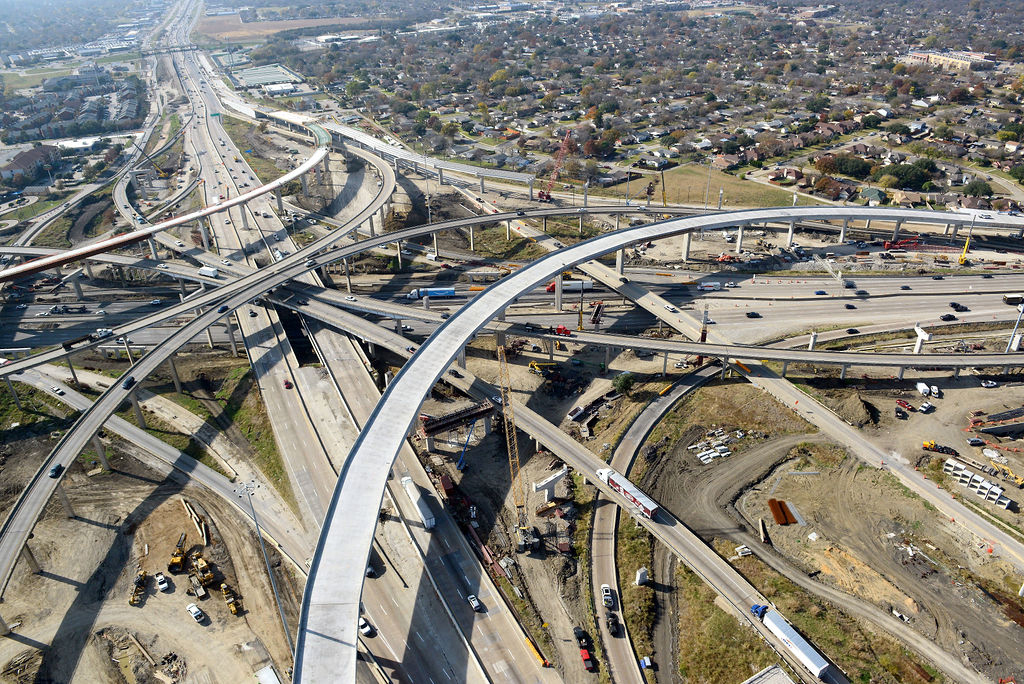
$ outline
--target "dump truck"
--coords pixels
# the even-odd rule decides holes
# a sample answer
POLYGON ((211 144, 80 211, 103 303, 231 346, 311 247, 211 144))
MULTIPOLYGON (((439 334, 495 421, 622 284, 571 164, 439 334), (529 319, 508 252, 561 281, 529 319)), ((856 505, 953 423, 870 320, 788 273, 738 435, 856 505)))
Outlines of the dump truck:
POLYGON ((186 537, 186 533, 183 532, 180 536, 167 568, 169 572, 176 574, 182 572, 184 568, 185 552, 184 548, 186 537))
POLYGON ((134 579, 129 600, 129 605, 134 606, 139 603, 145 590, 147 577, 147 572, 143 570, 139 572, 135 579, 134 579))
POLYGON ((220 588, 226 603, 230 611, 234 615, 238 615, 240 608, 240 602, 238 598, 230 588, 227 583, 221 583, 220 588))
POLYGON ((192 588, 192 593, 199 599, 203 598, 207 595, 207 591, 199 579, 194 572, 190 572, 188 576, 190 584, 192 588))

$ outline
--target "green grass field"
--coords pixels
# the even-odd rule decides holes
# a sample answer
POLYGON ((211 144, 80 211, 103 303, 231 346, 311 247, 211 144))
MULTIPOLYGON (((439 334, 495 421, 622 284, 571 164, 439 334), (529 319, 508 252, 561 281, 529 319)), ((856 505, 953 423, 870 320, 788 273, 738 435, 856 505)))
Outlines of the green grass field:
MULTIPOLYGON (((705 192, 709 194, 707 202, 709 208, 718 208, 719 189, 723 191, 723 210, 745 207, 792 206, 792 192, 739 178, 730 174, 712 170, 709 187, 708 170, 705 166, 685 165, 666 171, 664 175, 666 200, 670 204, 700 204, 704 202, 705 192)), ((647 183, 643 180, 634 180, 630 185, 630 196, 639 199, 647 183)), ((613 196, 625 197, 626 192, 625 184, 619 184, 609 190, 613 196)), ((656 183, 652 205, 661 203, 661 183, 656 183)), ((797 204, 811 204, 806 198, 800 197, 797 204)), ((651 175, 650 179, 658 179, 657 175, 651 175)))

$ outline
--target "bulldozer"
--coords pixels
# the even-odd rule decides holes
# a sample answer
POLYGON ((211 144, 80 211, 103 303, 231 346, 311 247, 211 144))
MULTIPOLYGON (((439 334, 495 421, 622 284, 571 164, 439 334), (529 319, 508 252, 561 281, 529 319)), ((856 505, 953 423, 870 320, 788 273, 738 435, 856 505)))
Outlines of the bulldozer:
POLYGON ((168 571, 174 574, 180 573, 184 570, 185 550, 184 546, 187 534, 183 532, 180 536, 170 561, 167 567, 168 571))
POLYGON ((138 605, 145 590, 147 578, 147 572, 143 570, 139 572, 133 582, 131 593, 129 599, 129 605, 133 606, 138 605))
POLYGON ((226 603, 230 611, 233 615, 238 615, 241 607, 240 599, 230 588, 227 583, 221 583, 220 587, 226 603))
POLYGON ((211 568, 209 562, 202 557, 201 553, 197 551, 192 554, 191 559, 192 571, 203 587, 209 586, 214 580, 214 576, 211 568))

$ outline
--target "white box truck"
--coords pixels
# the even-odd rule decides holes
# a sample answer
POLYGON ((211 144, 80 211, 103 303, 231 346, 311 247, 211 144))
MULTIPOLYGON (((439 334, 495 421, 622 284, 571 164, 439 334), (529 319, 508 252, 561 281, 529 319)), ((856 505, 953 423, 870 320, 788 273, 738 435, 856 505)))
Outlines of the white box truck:
POLYGON ((930 388, 928 384, 919 381, 916 385, 917 389, 922 396, 930 396, 930 388))
POLYGON ((208 266, 202 266, 197 271, 198 275, 205 277, 214 278, 218 278, 219 274, 218 269, 214 267, 208 266))
POLYGON ((402 485, 410 499, 416 508, 425 530, 429 530, 433 528, 435 524, 435 520, 434 515, 419 489, 411 477, 406 476, 401 479, 402 485))

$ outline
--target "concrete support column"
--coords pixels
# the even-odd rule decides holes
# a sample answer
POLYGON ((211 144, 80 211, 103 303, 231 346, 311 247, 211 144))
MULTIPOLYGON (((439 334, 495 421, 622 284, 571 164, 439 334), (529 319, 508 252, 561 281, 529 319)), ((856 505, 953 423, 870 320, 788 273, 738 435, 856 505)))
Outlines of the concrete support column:
POLYGON ((433 453, 435 450, 435 440, 433 436, 426 436, 424 446, 427 452, 433 453))
POLYGON ((210 249, 210 244, 209 231, 205 220, 201 218, 198 222, 201 234, 204 250, 209 251, 210 249))
POLYGON ((156 260, 158 259, 156 243, 152 237, 148 237, 147 240, 150 252, 151 259, 156 260))
POLYGON ((581 236, 583 233, 583 217, 581 214, 578 218, 578 231, 581 236))
POLYGON ((506 334, 501 331, 496 331, 496 346, 505 346, 506 342, 506 334))
POLYGON ((436 257, 438 254, 438 244, 437 231, 432 233, 432 241, 433 253, 436 257))
POLYGON ((867 231, 870 229, 871 221, 870 219, 866 219, 865 222, 865 231, 867 231))
POLYGON ((79 280, 77 276, 71 279, 71 283, 76 295, 79 300, 84 300, 84 294, 79 280))
MULTIPOLYGON (((41 567, 27 543, 23 545, 19 555, 19 559, 25 562, 30 569, 31 573, 35 574, 41 572, 41 567)), ((58 486, 58 490, 63 491, 62 487, 58 486)), ((70 517, 74 517, 73 514, 67 516, 70 517)), ((66 500, 66 493, 64 497, 66 500)))
MULTIPOLYGON (((583 187, 583 206, 586 207, 588 206, 588 197, 589 183, 585 183, 583 187)), ((649 205, 649 199, 648 202, 649 205)))
POLYGON ((609 367, 611 354, 611 347, 606 345, 605 350, 605 357, 604 364, 606 371, 609 367))
POLYGON ((547 232, 547 216, 543 216, 545 217, 542 217, 542 232, 547 232))
POLYGON ((479 191, 482 195, 485 191, 485 189, 484 178, 481 174, 481 176, 479 176, 479 191))
POLYGON ((661 374, 663 376, 667 375, 668 352, 664 352, 663 357, 663 366, 661 374))
POLYGON ((443 185, 445 182, 444 180, 443 169, 439 168, 437 170, 438 177, 438 181, 439 185, 443 185))
POLYGON ((402 319, 397 317, 394 321, 395 333, 401 335, 403 331, 402 328, 402 319))
POLYGON ((956 367, 954 370, 953 378, 955 379, 959 378, 962 369, 960 367, 956 367))
POLYGON ((781 376, 784 378, 786 375, 788 369, 789 361, 783 361, 783 364, 781 372, 781 376))
POLYGON ((894 242, 898 240, 899 232, 902 224, 902 220, 896 220, 891 240, 894 242))
POLYGON ((342 259, 346 281, 347 292, 351 294, 352 290, 352 284, 349 263, 347 257, 342 259))
POLYGON ((794 240, 795 226, 795 221, 790 221, 788 229, 786 247, 787 249, 791 248, 794 240))
POLYGON ((329 177, 330 172, 329 159, 329 155, 325 155, 323 159, 323 164, 322 166, 325 176, 329 177))
POLYGON ((136 392, 133 391, 129 393, 129 398, 139 427, 146 429, 146 424, 145 419, 141 409, 141 406, 136 395, 136 392))
POLYGON ((211 350, 215 348, 214 342, 212 336, 212 326, 208 326, 206 329, 206 333, 208 340, 208 345, 211 350))
POLYGON ((368 220, 369 232, 369 237, 375 237, 376 233, 374 225, 374 215, 371 215, 368 220))
POLYGON ((244 205, 240 207, 241 213, 242 225, 244 229, 248 230, 249 228, 248 212, 247 207, 244 205))
POLYGON ((953 224, 952 231, 952 239, 956 240, 961 224, 957 223, 958 224, 953 224))
POLYGON ((692 239, 692 235, 690 232, 686 232, 683 237, 682 259, 684 262, 689 260, 690 256, 691 243, 692 239))
POLYGON ((309 198, 309 191, 308 174, 304 174, 300 177, 301 183, 303 197, 309 198))
POLYGON ((459 352, 456 359, 456 363, 460 368, 465 369, 466 367, 466 354, 465 347, 462 347, 459 352))
POLYGON ((818 335, 817 331, 811 331, 810 337, 807 349, 809 351, 813 351, 815 346, 818 335))
POLYGON ((845 380, 846 373, 847 371, 848 365, 844 364, 841 367, 840 380, 845 380))
POLYGON ((274 193, 276 201, 277 208, 278 214, 284 214, 282 194, 280 188, 275 188, 274 193))
POLYGON ((485 436, 490 434, 492 430, 492 420, 490 415, 483 416, 483 427, 485 436))
POLYGON ((167 358, 167 360, 172 379, 176 392, 182 393, 182 384, 173 359, 173 355, 167 358))
POLYGON ((736 253, 739 254, 743 251, 742 247, 744 231, 744 225, 740 224, 737 228, 736 253))
POLYGON ((87 275, 89 279, 93 279, 94 277, 91 264, 88 261, 84 262, 84 267, 87 275))
POLYGON ((187 293, 184 280, 180 278, 177 279, 179 285, 179 289, 183 298, 188 295, 187 293))
POLYGON ((844 218, 840 231, 839 240, 840 244, 844 244, 846 240, 846 236, 849 224, 849 218, 844 218))
POLYGON ((898 380, 903 380, 905 369, 904 367, 899 367, 897 375, 898 380))
POLYGON ((469 248, 471 252, 475 252, 475 230, 473 226, 470 226, 469 231, 469 248))
POLYGON ((11 394, 14 400, 16 407, 20 410, 22 410, 22 407, 20 403, 20 400, 13 384, 9 376, 4 376, 4 379, 11 394))
POLYGON ((403 267, 402 255, 401 246, 401 241, 396 241, 395 246, 396 244, 396 254, 397 260, 398 270, 401 271, 403 267))
POLYGON ((554 290, 555 294, 555 307, 558 312, 562 311, 563 307, 563 285, 561 273, 560 273, 555 276, 554 282, 555 286, 554 290))
POLYGON ((238 354, 236 342, 230 316, 224 320, 224 323, 229 340, 233 356, 237 356, 238 354))
POLYGON ((105 448, 98 433, 95 433, 91 439, 93 447, 96 452, 101 465, 106 472, 111 470, 105 451, 105 448))
POLYGON ((534 200, 534 181, 532 177, 529 182, 529 200, 532 201, 534 200))
POLYGON ((511 240, 511 220, 509 219, 507 220, 506 221, 506 240, 509 241, 511 240))
POLYGON ((545 340, 547 347, 548 351, 549 361, 553 361, 554 357, 554 353, 555 343, 553 340, 545 340))
POLYGON ((951 228, 951 224, 950 223, 946 223, 945 225, 944 223, 944 230, 943 235, 945 236, 949 235, 949 234, 951 228))
POLYGON ((615 224, 614 228, 617 232, 618 231, 620 227, 620 215, 616 214, 614 218, 615 218, 615 224))
POLYGON ((620 249, 616 251, 615 264, 616 272, 621 276, 624 272, 624 248, 620 248, 620 249))
POLYGON ((68 366, 71 376, 73 382, 77 385, 79 382, 77 375, 74 369, 72 359, 72 355, 68 354, 66 358, 68 366))
POLYGON ((65 490, 62 483, 59 483, 56 488, 57 497, 61 504, 67 518, 71 519, 76 517, 74 510, 65 490))
POLYGON ((728 365, 728 361, 726 358, 722 358, 721 361, 722 368, 720 376, 720 379, 724 380, 726 378, 726 374, 729 367, 728 365))

